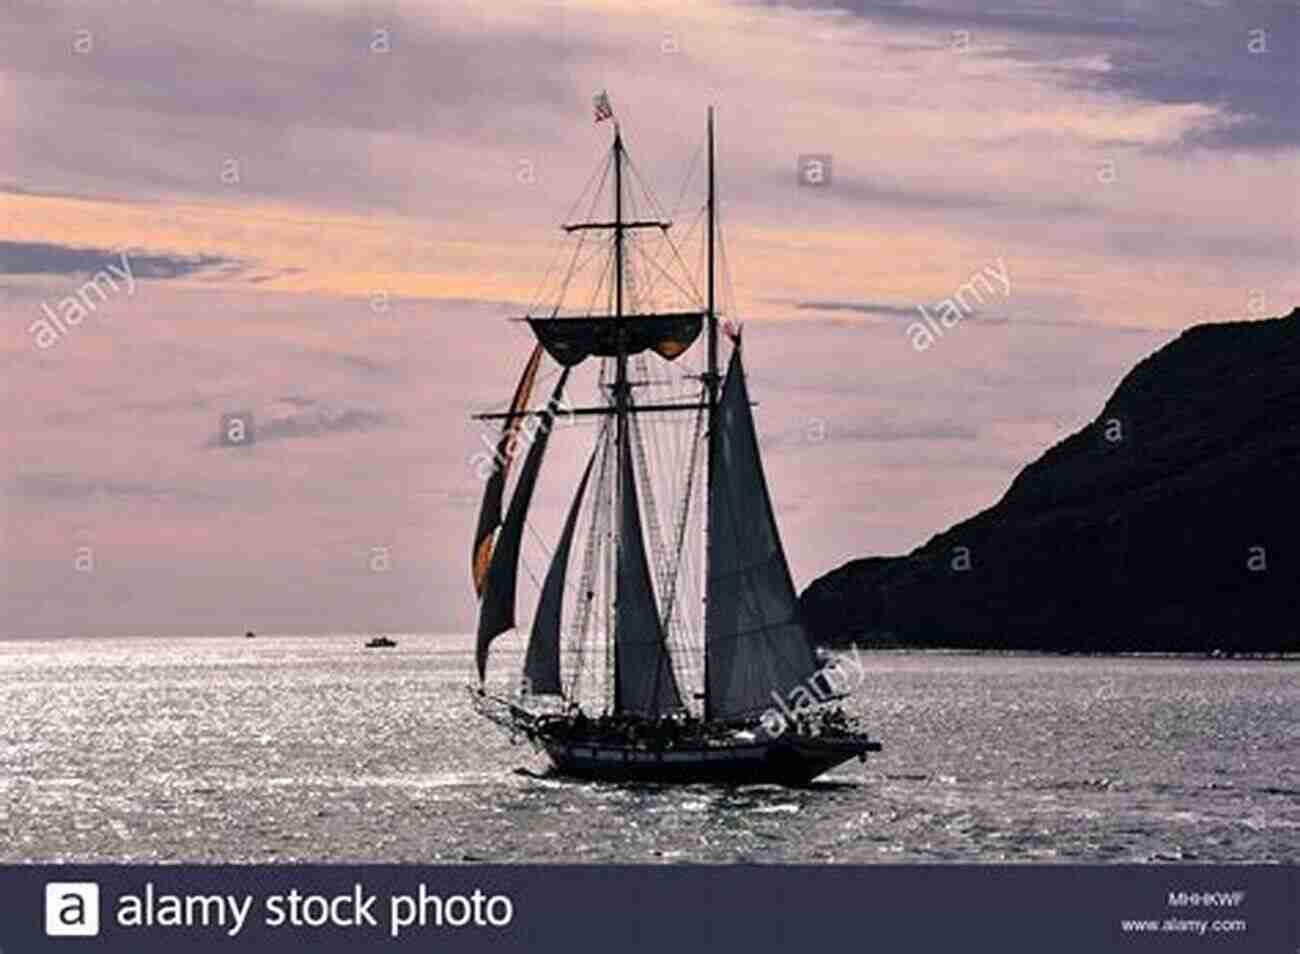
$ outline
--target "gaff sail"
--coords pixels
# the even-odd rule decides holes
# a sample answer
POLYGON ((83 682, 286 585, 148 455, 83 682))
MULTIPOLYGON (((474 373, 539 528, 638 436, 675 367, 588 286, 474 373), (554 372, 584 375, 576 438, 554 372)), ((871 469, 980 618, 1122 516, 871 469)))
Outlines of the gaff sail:
POLYGON ((739 348, 733 350, 710 436, 709 543, 706 620, 707 719, 725 719, 753 713, 773 705, 772 692, 784 697, 816 674, 817 660, 799 616, 796 594, 779 535, 762 466, 739 348))
POLYGON ((510 405, 510 416, 505 418, 493 458, 493 469, 486 483, 471 555, 471 570, 476 594, 481 598, 492 557, 495 535, 502 522, 502 503, 506 481, 517 449, 517 435, 523 419, 522 414, 528 406, 543 350, 539 343, 534 349, 524 368, 510 405))
POLYGON ((560 397, 570 372, 566 369, 560 376, 546 409, 538 419, 536 429, 532 431, 532 442, 525 460, 487 571, 482 596, 476 646, 476 660, 480 681, 484 676, 489 645, 494 638, 515 626, 515 600, 519 558, 526 519, 560 397))

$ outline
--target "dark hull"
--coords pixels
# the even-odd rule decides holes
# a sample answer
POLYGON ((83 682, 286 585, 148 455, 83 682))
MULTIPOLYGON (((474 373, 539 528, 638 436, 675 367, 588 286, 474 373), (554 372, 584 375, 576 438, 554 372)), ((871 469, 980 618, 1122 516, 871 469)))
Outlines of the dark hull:
POLYGON ((559 774, 576 778, 625 782, 743 784, 773 783, 787 785, 803 785, 847 760, 881 750, 879 744, 860 738, 792 737, 700 747, 679 747, 658 751, 589 742, 569 742, 546 739, 540 740, 559 774))

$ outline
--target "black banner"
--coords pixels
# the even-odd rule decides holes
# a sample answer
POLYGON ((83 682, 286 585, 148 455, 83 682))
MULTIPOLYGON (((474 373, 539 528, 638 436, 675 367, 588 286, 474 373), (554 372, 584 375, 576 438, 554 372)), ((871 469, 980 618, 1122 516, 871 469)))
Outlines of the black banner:
POLYGON ((930 951, 1171 952, 1221 951, 1293 954, 1298 950, 1296 868, 1269 866, 793 866, 455 866, 86 866, 0 866, 0 954, 77 950, 102 952, 203 951, 513 951, 692 952, 930 951))

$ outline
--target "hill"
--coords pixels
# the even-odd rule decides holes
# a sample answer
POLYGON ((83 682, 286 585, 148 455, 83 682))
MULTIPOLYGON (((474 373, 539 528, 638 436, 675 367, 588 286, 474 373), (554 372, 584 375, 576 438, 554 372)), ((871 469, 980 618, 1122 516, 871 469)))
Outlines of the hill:
POLYGON ((813 582, 800 597, 805 620, 818 643, 1060 651, 1300 652, 1300 312, 1298 307, 1286 318, 1196 325, 1140 363, 1125 377, 1096 419, 1024 468, 997 504, 939 534, 905 557, 870 557, 848 563, 813 582))

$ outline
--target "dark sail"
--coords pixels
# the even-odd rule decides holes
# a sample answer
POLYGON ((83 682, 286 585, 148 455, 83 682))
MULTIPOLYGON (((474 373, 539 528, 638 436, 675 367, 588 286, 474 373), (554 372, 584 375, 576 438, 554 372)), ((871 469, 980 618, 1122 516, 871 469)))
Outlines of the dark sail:
POLYGON ((615 322, 607 318, 527 318, 539 341, 556 361, 567 367, 578 364, 590 356, 613 357, 619 354, 621 336, 626 355, 634 355, 650 349, 666 360, 673 360, 691 346, 701 332, 704 316, 696 312, 627 316, 615 322))
POLYGON ((775 704, 771 694, 775 690, 782 698, 814 676, 817 660, 799 618, 795 591, 781 544, 763 471, 740 354, 739 346, 732 354, 710 436, 709 540, 706 625, 706 718, 723 719, 759 711, 775 704))
POLYGON ((524 672, 529 692, 537 694, 558 694, 562 693, 560 663, 561 622, 566 574, 575 528, 596 454, 594 451, 578 487, 544 582, 527 649, 524 672))
POLYGON ((477 636, 476 659, 480 680, 484 677, 489 644, 497 636, 515 625, 515 599, 519 558, 526 518, 551 430, 557 405, 568 376, 568 368, 561 375, 545 411, 536 419, 537 425, 512 498, 487 571, 482 598, 477 636))
POLYGON ((644 545, 636 484, 629 442, 624 439, 620 451, 620 516, 617 551, 616 644, 616 707, 619 712, 654 717, 682 706, 655 599, 644 545))
MULTIPOLYGON (((482 595, 493 550, 494 536, 502 521, 502 503, 505 485, 516 451, 518 434, 523 417, 512 416, 505 419, 493 458, 493 468, 486 484, 471 556, 471 568, 476 594, 482 595)), ((513 416, 524 411, 528 404, 543 350, 539 343, 534 350, 525 366, 511 402, 510 410, 513 416)))

